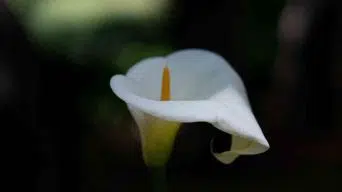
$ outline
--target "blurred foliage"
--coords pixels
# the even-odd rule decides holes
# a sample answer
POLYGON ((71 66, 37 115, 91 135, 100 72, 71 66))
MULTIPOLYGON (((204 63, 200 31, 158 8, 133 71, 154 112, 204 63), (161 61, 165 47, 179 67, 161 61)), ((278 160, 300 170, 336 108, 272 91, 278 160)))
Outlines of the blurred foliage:
POLYGON ((246 42, 248 48, 247 55, 251 71, 257 70, 259 74, 269 71, 274 63, 277 51, 278 23, 281 10, 285 4, 284 0, 277 1, 267 0, 262 2, 258 1, 251 1, 246 2, 247 12, 247 22, 246 27, 243 31, 248 34, 245 36, 247 37, 246 42))
POLYGON ((83 96, 80 100, 80 110, 87 118, 88 123, 101 122, 113 123, 118 116, 125 108, 121 101, 114 96, 109 87, 109 80, 112 75, 116 73, 124 73, 132 65, 143 58, 156 55, 165 54, 171 51, 171 46, 169 42, 168 34, 165 28, 169 4, 168 0, 132 0, 130 1, 122 0, 37 0, 31 1, 21 0, 14 0, 9 2, 10 7, 18 17, 31 35, 31 41, 40 44, 45 50, 67 58, 73 63, 81 66, 77 67, 93 82, 86 87, 82 88, 83 92, 83 96))
POLYGON ((32 41, 37 41, 46 48, 58 52, 74 57, 80 57, 92 50, 92 54, 100 54, 99 58, 113 58, 113 55, 118 52, 120 48, 124 47, 127 42, 143 40, 145 45, 156 44, 168 45, 163 41, 167 38, 163 29, 168 11, 168 0, 133 0, 129 1, 121 0, 46 0, 39 0, 31 1, 15 0, 9 2, 10 6, 18 16, 34 39, 32 41))

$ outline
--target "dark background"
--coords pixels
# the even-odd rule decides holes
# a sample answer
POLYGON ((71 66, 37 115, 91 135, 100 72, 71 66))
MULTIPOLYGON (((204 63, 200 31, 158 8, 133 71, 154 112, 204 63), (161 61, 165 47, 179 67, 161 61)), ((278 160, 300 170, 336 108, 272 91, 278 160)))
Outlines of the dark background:
POLYGON ((110 91, 109 80, 112 75, 125 72, 127 68, 143 57, 168 53, 173 50, 185 48, 205 48, 221 54, 230 62, 244 80, 254 112, 271 146, 268 152, 254 156, 241 157, 231 165, 222 165, 209 154, 209 141, 212 136, 219 137, 216 151, 228 147, 223 143, 230 137, 205 123, 184 124, 177 138, 174 151, 168 165, 169 190, 175 191, 341 191, 342 165, 341 151, 342 127, 342 17, 338 0, 290 0, 286 1, 218 0, 173 0, 165 18, 149 23, 145 21, 114 21, 109 18, 88 35, 81 34, 80 30, 50 33, 47 37, 27 27, 24 13, 19 3, 11 8, 2 1, 0 9, 0 103, 3 120, 0 122, 7 152, 2 157, 11 163, 9 177, 15 181, 14 189, 23 187, 27 190, 50 192, 59 191, 149 191, 149 173, 142 160, 137 130, 124 104, 110 91))

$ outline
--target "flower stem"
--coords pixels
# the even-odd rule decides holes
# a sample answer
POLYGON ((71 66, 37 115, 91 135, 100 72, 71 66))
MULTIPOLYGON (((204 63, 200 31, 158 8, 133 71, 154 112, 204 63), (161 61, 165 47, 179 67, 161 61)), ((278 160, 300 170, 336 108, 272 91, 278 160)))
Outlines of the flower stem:
POLYGON ((166 167, 158 167, 156 168, 151 168, 152 182, 153 192, 166 192, 167 190, 167 180, 166 171, 166 167))

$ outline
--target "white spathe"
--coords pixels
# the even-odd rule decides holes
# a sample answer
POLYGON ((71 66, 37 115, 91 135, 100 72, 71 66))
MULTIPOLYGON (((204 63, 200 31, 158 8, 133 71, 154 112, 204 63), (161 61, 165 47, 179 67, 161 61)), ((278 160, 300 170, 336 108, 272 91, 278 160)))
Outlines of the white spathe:
POLYGON ((223 57, 209 51, 197 49, 187 49, 175 52, 165 57, 154 57, 142 60, 136 64, 127 72, 126 76, 122 75, 116 75, 111 78, 110 83, 113 92, 127 104, 138 125, 140 130, 144 129, 144 123, 147 118, 143 114, 167 121, 184 123, 195 122, 206 122, 210 123, 220 130, 232 135, 232 144, 230 150, 222 153, 213 153, 216 158, 220 161, 227 164, 231 163, 240 155, 250 155, 262 153, 268 150, 269 145, 251 110, 244 85, 240 77, 223 57), (171 101, 160 101, 162 71, 166 64, 170 70, 171 82, 171 101))

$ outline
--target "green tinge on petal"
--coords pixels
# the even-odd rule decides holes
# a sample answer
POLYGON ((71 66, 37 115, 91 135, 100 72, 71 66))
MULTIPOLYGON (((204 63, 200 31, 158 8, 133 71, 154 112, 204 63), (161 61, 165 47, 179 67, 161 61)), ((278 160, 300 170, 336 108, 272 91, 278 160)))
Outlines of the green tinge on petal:
POLYGON ((219 153, 213 153, 214 157, 222 163, 226 164, 230 164, 234 162, 240 155, 236 153, 228 151, 227 152, 219 153))
POLYGON ((171 154, 176 136, 179 129, 181 123, 177 122, 168 121, 160 119, 153 117, 148 117, 146 124, 142 127, 140 127, 140 132, 142 144, 142 151, 144 160, 147 166, 152 167, 159 167, 164 166, 167 162, 171 154))
POLYGON ((216 159, 225 164, 230 164, 234 162, 241 154, 241 151, 248 150, 250 146, 251 148, 252 141, 243 138, 238 136, 232 135, 232 139, 231 148, 229 151, 218 153, 213 152, 213 139, 211 142, 211 152, 214 156, 216 159))
POLYGON ((266 151, 269 148, 265 146, 267 145, 261 145, 257 142, 253 140, 236 135, 232 135, 231 149, 229 151, 225 151, 220 153, 215 153, 213 150, 213 140, 212 138, 211 145, 211 152, 214 156, 216 159, 225 164, 230 164, 234 162, 240 155, 254 155, 259 154, 266 151))

